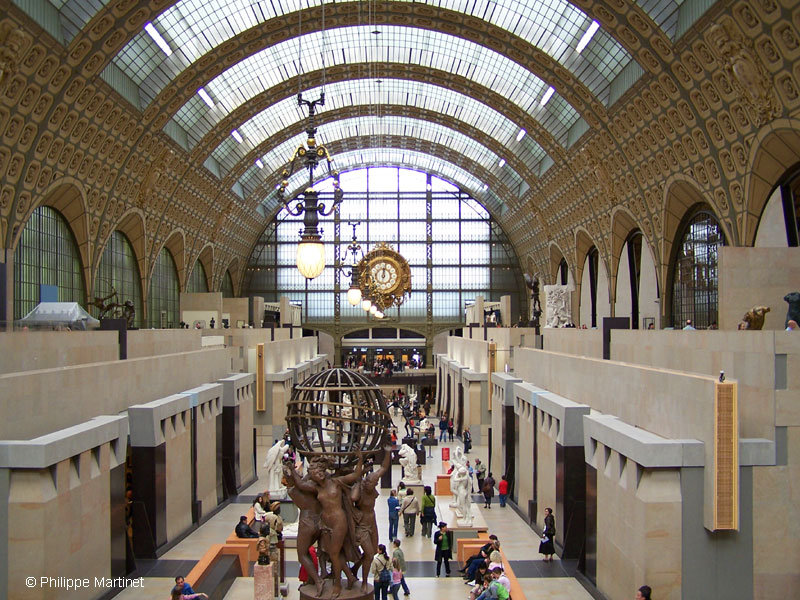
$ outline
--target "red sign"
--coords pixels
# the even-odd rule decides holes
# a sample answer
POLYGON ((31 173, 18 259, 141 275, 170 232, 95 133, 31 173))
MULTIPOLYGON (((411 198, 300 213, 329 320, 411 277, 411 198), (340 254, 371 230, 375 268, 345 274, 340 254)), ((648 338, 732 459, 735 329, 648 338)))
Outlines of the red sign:
POLYGON ((442 461, 449 461, 450 459, 450 448, 446 447, 441 448, 442 457, 442 461))

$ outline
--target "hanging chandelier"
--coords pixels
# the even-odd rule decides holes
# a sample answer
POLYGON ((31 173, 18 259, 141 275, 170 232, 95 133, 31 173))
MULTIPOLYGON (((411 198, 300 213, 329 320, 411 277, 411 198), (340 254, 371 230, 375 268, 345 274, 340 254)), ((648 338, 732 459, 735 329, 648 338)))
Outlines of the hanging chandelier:
POLYGON ((316 129, 314 118, 316 107, 324 105, 324 91, 317 100, 310 101, 303 99, 302 93, 298 93, 298 105, 308 107, 307 138, 306 146, 300 145, 291 157, 289 165, 282 173, 282 180, 278 188, 278 197, 290 215, 297 216, 304 214, 304 227, 300 232, 301 239, 297 251, 297 268, 306 279, 314 279, 322 273, 325 267, 325 248, 321 240, 323 231, 319 226, 320 215, 327 216, 333 213, 343 200, 343 192, 339 185, 339 174, 332 167, 330 156, 324 145, 318 145, 316 141, 316 129), (333 200, 329 207, 319 201, 319 193, 313 189, 315 170, 323 160, 327 163, 328 174, 333 180, 333 200), (284 197, 290 176, 297 170, 299 164, 308 171, 308 184, 305 190, 289 201, 284 197))

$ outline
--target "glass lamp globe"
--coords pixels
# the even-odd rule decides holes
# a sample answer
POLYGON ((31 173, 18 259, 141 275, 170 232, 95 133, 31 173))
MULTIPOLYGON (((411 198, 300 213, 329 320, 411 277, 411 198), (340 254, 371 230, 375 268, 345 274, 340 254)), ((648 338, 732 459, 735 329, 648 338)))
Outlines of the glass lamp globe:
POLYGON ((366 312, 370 311, 370 309, 372 305, 371 301, 367 298, 366 298, 362 300, 361 304, 361 308, 366 312))
POLYGON ((378 310, 375 314, 374 316, 379 319, 383 319, 384 318, 384 314, 382 311, 378 310))
POLYGON ((377 306, 373 304, 370 308, 369 311, 372 315, 375 315, 378 311, 378 310, 377 306))
POLYGON ((303 239, 298 246, 296 260, 298 269, 303 276, 308 279, 313 279, 319 276, 323 271, 325 267, 325 249, 323 244, 320 240, 308 239, 303 239))
POLYGON ((362 294, 360 288, 352 284, 347 293, 347 299, 348 303, 352 306, 358 306, 362 299, 362 294))

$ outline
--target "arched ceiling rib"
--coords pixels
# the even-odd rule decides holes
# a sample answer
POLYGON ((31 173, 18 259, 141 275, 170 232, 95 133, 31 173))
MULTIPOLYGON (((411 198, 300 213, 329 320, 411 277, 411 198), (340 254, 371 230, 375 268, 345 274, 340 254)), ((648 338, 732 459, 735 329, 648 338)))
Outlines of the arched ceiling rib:
MULTIPOLYGON (((443 145, 457 152, 487 170, 493 170, 498 164, 501 157, 479 142, 453 129, 432 122, 401 116, 361 116, 324 123, 318 127, 317 142, 327 145, 334 141, 354 137, 365 137, 377 140, 379 144, 381 139, 409 137, 443 145)), ((278 175, 295 149, 305 144, 307 136, 304 132, 298 134, 275 146, 265 154, 262 160, 264 167, 252 166, 240 180, 246 196, 250 194, 265 175, 273 174, 278 175)), ((501 169, 495 170, 497 177, 511 190, 519 189, 523 181, 519 174, 508 164, 501 169)), ((273 181, 278 181, 277 177, 273 177, 273 181)))
MULTIPOLYGON (((333 156, 335 168, 340 171, 352 170, 368 164, 377 165, 403 166, 434 173, 460 187, 485 206, 497 218, 511 192, 494 174, 447 147, 432 142, 406 137, 399 138, 387 137, 380 141, 384 146, 378 146, 379 140, 363 137, 351 137, 326 144, 333 156)), ((251 194, 262 202, 267 215, 271 216, 280 205, 271 182, 264 181, 251 194)), ((296 174, 290 180, 286 196, 291 199, 308 184, 307 173, 296 174)), ((326 178, 328 174, 318 170, 315 182, 326 178)), ((346 201, 348 191, 344 189, 346 201)))
POLYGON ((381 36, 372 35, 368 26, 341 27, 327 32, 315 32, 268 47, 239 61, 208 82, 204 88, 217 106, 211 108, 195 93, 171 119, 186 132, 190 149, 226 114, 249 101, 265 89, 308 69, 317 70, 323 66, 320 56, 324 38, 328 65, 377 62, 419 65, 461 74, 475 84, 489 88, 509 98, 527 113, 541 122, 544 127, 562 146, 567 146, 567 132, 581 116, 560 94, 554 93, 544 107, 540 103, 549 85, 524 67, 493 50, 452 35, 401 26, 381 26, 381 36), (303 65, 297 62, 298 50, 302 45, 303 65))
MULTIPOLYGON (((164 84, 205 54, 234 37, 271 19, 280 18, 284 27, 290 28, 300 22, 296 10, 308 7, 296 0, 247 4, 229 2, 213 3, 206 0, 181 0, 160 14, 153 23, 174 50, 173 55, 168 57, 156 47, 149 35, 142 31, 127 44, 114 60, 115 64, 133 80, 150 100, 158 95, 164 84)), ((430 12, 448 10, 485 21, 523 40, 569 71, 575 79, 584 84, 602 103, 607 103, 609 84, 631 60, 631 56, 620 43, 602 29, 596 32, 591 42, 582 53, 578 53, 575 48, 593 21, 582 10, 564 0, 521 2, 517 0, 481 0, 467 4, 456 0, 438 0, 434 6, 426 7, 430 12)), ((363 2, 340 2, 325 9, 331 12, 342 10, 367 16, 367 7, 363 2)), ((376 12, 384 8, 373 5, 371 9, 376 12)), ((297 27, 290 34, 297 35, 297 27)))
MULTIPOLYGON (((496 155, 506 157, 506 164, 502 165, 498 162, 485 165, 487 169, 499 174, 500 178, 512 185, 518 196, 526 192, 530 181, 534 181, 536 177, 514 153, 507 153, 508 149, 493 138, 487 137, 483 131, 453 117, 430 110, 425 110, 410 106, 391 105, 382 107, 381 113, 384 118, 399 117, 440 125, 446 129, 445 134, 459 132, 484 146, 496 155), (518 174, 520 179, 508 180, 503 175, 509 168, 518 174)), ((224 181, 225 185, 232 187, 238 180, 246 197, 262 180, 276 184, 281 179, 280 173, 294 150, 306 138, 301 133, 304 129, 304 123, 298 122, 294 126, 283 129, 248 152, 244 158, 240 160, 224 181), (263 169, 256 166, 256 160, 266 152, 273 156, 271 165, 262 160, 263 169), (274 151, 280 145, 282 151, 274 151), (292 143, 286 144, 289 139, 292 143)), ((315 118, 318 125, 339 122, 344 119, 364 118, 368 111, 368 107, 358 106, 349 106, 323 112, 315 118)), ((326 144, 332 138, 322 129, 317 141, 326 144)))
MULTIPOLYGON (((385 82, 397 80, 406 85, 429 85, 455 93, 474 102, 490 107, 508 120, 515 131, 513 140, 508 144, 509 153, 519 153, 524 156, 527 145, 540 146, 543 152, 556 161, 566 157, 566 152, 539 123, 507 98, 487 88, 475 86, 465 77, 435 69, 397 64, 375 63, 374 64, 337 66, 327 70, 327 88, 341 82, 360 80, 366 71, 371 71, 372 76, 385 82), (518 144, 515 138, 520 128, 524 128, 527 133, 518 144)), ((232 130, 255 115, 279 102, 287 99, 296 106, 296 95, 298 78, 294 77, 264 91, 247 103, 234 110, 209 131, 191 153, 191 159, 201 165, 221 140, 227 138, 232 130)), ((323 82, 322 70, 307 74, 304 80, 307 89, 317 89, 323 82)), ((233 171, 237 179, 253 161, 249 162, 233 171)), ((322 109, 324 115, 328 107, 322 109)))
MULTIPOLYGON (((407 80, 390 79, 382 80, 359 79, 330 84, 325 87, 325 104, 319 116, 346 108, 357 107, 349 116, 390 113, 399 115, 398 106, 419 108, 429 115, 439 114, 451 117, 479 130, 485 135, 505 147, 535 173, 546 152, 529 136, 516 140, 520 127, 493 108, 468 96, 440 86, 407 80)), ((300 130, 304 125, 308 112, 298 106, 296 95, 277 102, 235 127, 246 142, 240 144, 218 127, 213 130, 225 137, 212 153, 224 173, 229 173, 238 161, 248 158, 255 147, 284 130, 300 130)), ((304 97, 314 99, 318 98, 323 88, 313 88, 304 93, 304 97)))

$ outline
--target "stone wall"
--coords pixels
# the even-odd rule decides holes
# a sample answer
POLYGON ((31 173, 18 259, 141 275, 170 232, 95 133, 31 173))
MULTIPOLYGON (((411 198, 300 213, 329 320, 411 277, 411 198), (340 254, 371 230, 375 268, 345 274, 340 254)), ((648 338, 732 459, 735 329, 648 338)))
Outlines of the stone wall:
POLYGON ((114 360, 118 359, 118 334, 114 331, 32 331, 0 332, 0 374, 39 370, 114 360))
POLYGON ((556 352, 580 356, 585 356, 597 358, 602 358, 602 330, 585 330, 574 328, 542 328, 543 349, 552 352, 556 352))
POLYGON ((7 416, 0 421, 0 439, 28 439, 80 423, 102 414, 116 414, 133 405, 191 388, 211 380, 216 380, 227 375, 229 371, 229 361, 226 349, 219 348, 152 357, 101 363, 0 375, 0 413, 7 416))
POLYGON ((773 330, 783 330, 788 306, 783 298, 786 294, 792 292, 800 292, 800 248, 754 248, 725 246, 719 249, 719 271, 718 286, 719 308, 719 328, 726 330, 735 330, 743 315, 753 307, 762 305, 771 307, 771 312, 766 315, 764 329, 773 330))

